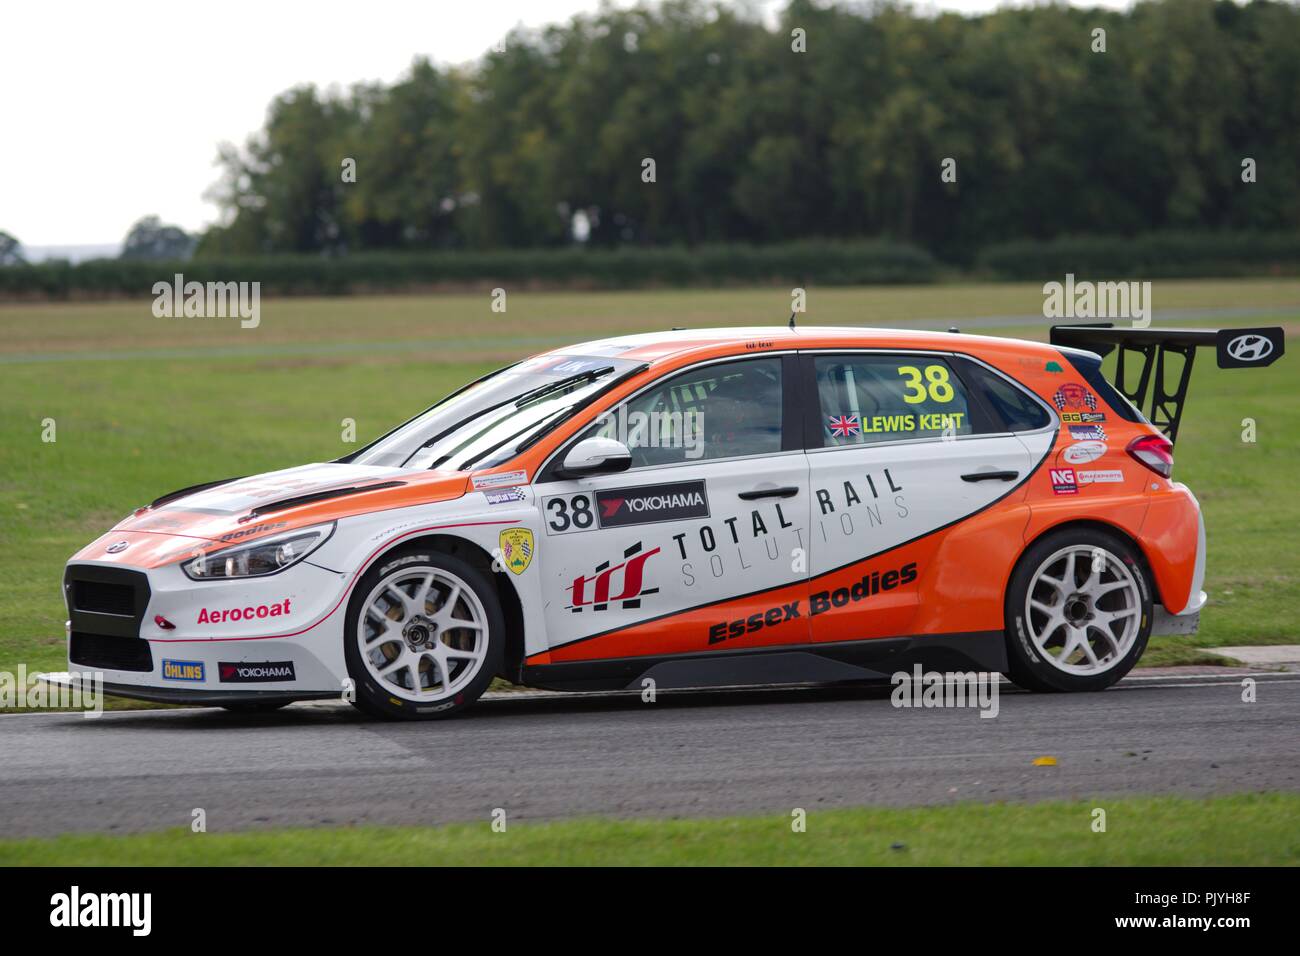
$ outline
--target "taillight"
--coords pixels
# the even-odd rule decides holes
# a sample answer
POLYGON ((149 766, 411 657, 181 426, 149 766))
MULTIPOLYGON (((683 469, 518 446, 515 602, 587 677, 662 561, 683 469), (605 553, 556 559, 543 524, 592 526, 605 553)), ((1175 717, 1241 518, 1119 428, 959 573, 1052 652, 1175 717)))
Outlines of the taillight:
POLYGON ((1170 478, 1173 466, 1172 443, 1162 435, 1142 435, 1130 442, 1126 449, 1127 453, 1137 461, 1166 479, 1170 478))

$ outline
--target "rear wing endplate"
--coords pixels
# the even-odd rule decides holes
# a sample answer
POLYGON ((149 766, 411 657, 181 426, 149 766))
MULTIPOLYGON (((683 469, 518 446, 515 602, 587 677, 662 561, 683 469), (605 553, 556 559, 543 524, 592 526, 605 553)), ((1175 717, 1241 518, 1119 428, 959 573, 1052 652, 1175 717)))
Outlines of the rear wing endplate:
POLYGON ((1176 438, 1197 348, 1214 347, 1219 368, 1251 368, 1269 366, 1284 354, 1284 336, 1281 327, 1225 329, 1171 329, 1115 327, 1110 323, 1052 326, 1050 344, 1088 350, 1104 357, 1118 347, 1113 385, 1174 443, 1176 438), (1165 357, 1170 353, 1180 356, 1183 360, 1174 382, 1167 376, 1165 357))

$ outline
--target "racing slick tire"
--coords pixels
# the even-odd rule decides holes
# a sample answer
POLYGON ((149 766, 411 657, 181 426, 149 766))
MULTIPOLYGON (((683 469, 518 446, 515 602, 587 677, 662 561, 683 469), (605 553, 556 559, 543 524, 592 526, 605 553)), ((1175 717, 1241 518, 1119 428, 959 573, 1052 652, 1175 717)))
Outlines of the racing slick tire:
POLYGON ((1152 624, 1152 590, 1144 561, 1135 548, 1121 537, 1096 528, 1066 528, 1040 538, 1021 557, 1007 587, 1005 613, 1010 680, 1028 690, 1048 692, 1101 690, 1118 682, 1133 667, 1147 646, 1152 624))
POLYGON ((468 707, 485 691, 501 668, 504 654, 505 624, 496 588, 488 576, 459 557, 419 546, 397 550, 384 556, 361 577, 349 602, 345 630, 345 661, 355 689, 353 705, 366 714, 391 719, 421 720, 447 717, 468 707))

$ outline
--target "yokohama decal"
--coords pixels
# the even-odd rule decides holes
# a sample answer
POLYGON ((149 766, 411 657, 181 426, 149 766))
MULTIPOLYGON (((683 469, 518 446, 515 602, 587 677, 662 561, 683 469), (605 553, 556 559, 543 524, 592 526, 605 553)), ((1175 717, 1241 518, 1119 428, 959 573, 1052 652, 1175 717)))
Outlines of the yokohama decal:
POLYGON ((294 681, 296 677, 293 661, 281 662, 218 662, 219 680, 224 683, 250 683, 294 681))
POLYGON ((607 528, 706 517, 710 514, 704 480, 635 487, 597 492, 598 519, 600 528, 607 528))

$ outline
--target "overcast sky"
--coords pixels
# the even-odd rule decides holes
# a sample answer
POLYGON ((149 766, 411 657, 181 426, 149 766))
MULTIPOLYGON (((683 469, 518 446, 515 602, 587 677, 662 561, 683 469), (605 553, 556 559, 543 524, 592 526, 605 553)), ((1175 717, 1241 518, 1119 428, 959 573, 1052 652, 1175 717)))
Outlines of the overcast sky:
MULTIPOLYGON (((538 26, 599 8, 598 0, 327 0, 296 4, 271 0, 121 0, 112 4, 97 0, 8 0, 0 11, 0 227, 29 246, 117 243, 136 219, 151 212, 192 231, 212 222, 217 210, 202 197, 219 173, 214 165, 218 142, 242 142, 262 124, 270 98, 297 83, 347 86, 358 81, 395 81, 418 54, 443 64, 473 61, 516 25, 538 26)), ((997 0, 942 0, 917 6, 976 13, 1005 5, 997 0)), ((754 0, 748 5, 770 13, 784 6, 784 0, 754 0)), ((1126 8, 1130 0, 1097 0, 1076 6, 1126 8)))

